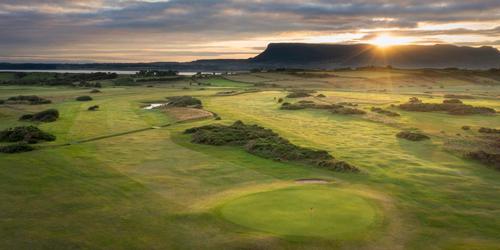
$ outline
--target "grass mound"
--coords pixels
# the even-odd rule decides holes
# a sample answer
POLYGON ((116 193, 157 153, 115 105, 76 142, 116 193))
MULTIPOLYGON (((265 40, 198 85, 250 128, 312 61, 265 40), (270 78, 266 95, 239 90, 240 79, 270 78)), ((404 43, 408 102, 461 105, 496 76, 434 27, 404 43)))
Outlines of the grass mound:
POLYGON ((48 122, 52 122, 56 121, 59 117, 59 113, 58 110, 54 109, 49 109, 33 114, 27 114, 20 117, 19 120, 25 121, 29 121, 48 122))
POLYGON ((189 107, 200 108, 202 107, 202 103, 199 99, 189 96, 173 96, 171 97, 167 97, 168 102, 167 106, 174 107, 189 107))
POLYGON ((201 144, 216 145, 225 145, 242 146, 247 152, 261 157, 278 161, 295 162, 316 166, 338 171, 357 172, 357 168, 347 163, 340 161, 336 161, 328 152, 321 150, 315 150, 294 145, 271 130, 255 125, 247 125, 240 121, 236 121, 235 123, 229 126, 221 125, 209 125, 187 129, 184 133, 192 134, 192 142, 201 144))
POLYGON ((481 133, 494 134, 500 134, 500 129, 497 129, 491 128, 482 127, 477 131, 481 133))
POLYGON ((40 140, 47 141, 53 141, 57 138, 53 135, 45 132, 34 126, 21 126, 7 129, 0 132, 0 142, 26 142, 32 144, 39 142, 40 140))
POLYGON ((412 141, 418 141, 430 139, 431 138, 423 134, 414 132, 406 131, 402 131, 395 135, 399 138, 400 138, 412 141))
POLYGON ((481 150, 477 151, 469 152, 464 156, 467 158, 471 159, 476 160, 484 164, 492 167, 497 170, 500 170, 500 154, 489 153, 481 150))
POLYGON ((0 147, 0 152, 5 153, 18 153, 32 151, 35 149, 33 147, 25 143, 16 143, 18 144, 13 144, 0 147))
POLYGON ((444 100, 443 103, 424 103, 420 100, 418 98, 412 97, 409 102, 399 105, 399 108, 406 111, 427 112, 441 111, 445 111, 449 114, 454 115, 460 115, 483 114, 493 114, 497 112, 494 109, 486 107, 476 107, 469 105, 464 104, 459 100, 454 99, 450 100, 444 100))
POLYGON ((78 101, 89 101, 93 100, 93 98, 89 96, 80 96, 75 99, 78 101))
POLYGON ((27 104, 32 105, 47 104, 51 103, 51 101, 47 99, 34 95, 25 96, 21 95, 17 96, 9 97, 6 102, 6 103, 13 104, 27 104))
POLYGON ((377 113, 382 114, 384 115, 393 117, 400 116, 400 114, 398 114, 398 113, 387 110, 385 110, 381 108, 375 107, 371 107, 371 111, 377 113))

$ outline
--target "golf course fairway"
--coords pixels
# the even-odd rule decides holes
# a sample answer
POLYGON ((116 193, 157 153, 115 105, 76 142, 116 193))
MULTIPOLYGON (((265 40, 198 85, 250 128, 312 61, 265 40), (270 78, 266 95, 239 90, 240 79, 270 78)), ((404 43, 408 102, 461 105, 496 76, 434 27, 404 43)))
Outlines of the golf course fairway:
POLYGON ((357 237, 364 233, 373 225, 377 218, 377 209, 371 202, 360 196, 337 188, 317 185, 303 185, 305 186, 294 187, 252 194, 235 199, 223 205, 220 210, 222 217, 236 224, 257 230, 284 236, 300 236, 334 238, 357 237))

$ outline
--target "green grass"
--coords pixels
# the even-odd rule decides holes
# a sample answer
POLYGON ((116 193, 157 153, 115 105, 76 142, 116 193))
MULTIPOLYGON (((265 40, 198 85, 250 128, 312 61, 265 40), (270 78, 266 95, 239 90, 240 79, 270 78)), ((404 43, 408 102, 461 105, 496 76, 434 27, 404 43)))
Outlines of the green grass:
MULTIPOLYGON (((173 88, 169 86, 152 88, 138 87, 103 88, 103 93, 93 95, 94 100, 87 103, 76 102, 73 98, 88 93, 88 89, 57 87, 0 86, 0 100, 18 94, 35 94, 54 100, 50 105, 0 105, 0 129, 32 123, 17 121, 21 114, 57 107, 61 115, 59 121, 37 125, 58 137, 55 142, 41 143, 39 150, 15 155, 0 154, 0 249, 58 249, 81 248, 104 249, 336 249, 353 249, 378 247, 384 249, 495 249, 500 243, 500 173, 475 162, 469 161, 446 151, 443 145, 446 139, 476 135, 479 126, 500 127, 498 116, 454 116, 441 113, 402 112, 388 105, 405 101, 414 94, 421 94, 426 88, 401 88, 382 93, 369 93, 360 89, 318 89, 331 101, 357 101, 361 110, 376 106, 401 113, 401 117, 378 121, 372 117, 335 115, 323 110, 280 111, 276 98, 286 96, 286 91, 276 90, 229 96, 213 96, 221 88, 204 86, 205 90, 173 88), (180 95, 192 95, 202 100, 205 108, 220 115, 224 124, 240 120, 270 128, 297 145, 326 150, 338 159, 354 164, 363 171, 358 174, 338 173, 321 169, 268 160, 246 153, 243 149, 194 144, 181 132, 188 128, 213 123, 209 120, 186 123, 57 148, 53 145, 161 125, 172 121, 158 110, 142 110, 141 103, 180 95), (404 128, 416 128, 431 136, 431 140, 417 143, 398 139, 394 135, 404 128), (300 178, 320 178, 330 180, 328 185, 298 185, 293 181, 300 178), (299 212, 311 204, 315 204, 315 228, 299 212), (296 220, 287 220, 282 216, 269 216, 282 211, 296 220), (99 105, 101 110, 94 112, 86 111, 90 105, 99 105), (463 125, 473 126, 471 132, 460 131, 463 125), (268 196, 280 198, 280 202, 269 202, 268 196)), ((445 85, 455 93, 465 93, 468 87, 475 93, 489 92, 487 96, 464 101, 471 104, 499 108, 500 102, 490 96, 500 93, 498 87, 445 85)), ((422 98, 425 102, 441 102, 441 92, 422 98)), ((272 73, 273 77, 285 79, 289 76, 272 73)), ((295 82, 302 87, 308 78, 295 82)))
POLYGON ((270 191, 243 196, 225 204, 220 208, 221 215, 230 221, 243 226, 258 230, 286 236, 302 236, 332 238, 345 240, 361 236, 369 230, 376 220, 376 211, 370 203, 361 197, 334 187, 322 187, 315 185, 307 185, 298 187, 270 191))
POLYGON ((234 81, 218 77, 216 78, 210 78, 206 80, 203 81, 209 83, 210 83, 211 86, 218 87, 250 87, 254 85, 246 83, 235 81, 234 81))

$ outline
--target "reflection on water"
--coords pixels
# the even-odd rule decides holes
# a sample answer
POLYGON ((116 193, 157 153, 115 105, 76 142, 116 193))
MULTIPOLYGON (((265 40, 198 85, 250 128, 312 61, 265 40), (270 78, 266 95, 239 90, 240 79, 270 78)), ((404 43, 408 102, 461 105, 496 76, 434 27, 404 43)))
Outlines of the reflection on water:
POLYGON ((157 108, 164 106, 168 105, 166 104, 168 103, 152 103, 142 109, 149 110, 157 108))

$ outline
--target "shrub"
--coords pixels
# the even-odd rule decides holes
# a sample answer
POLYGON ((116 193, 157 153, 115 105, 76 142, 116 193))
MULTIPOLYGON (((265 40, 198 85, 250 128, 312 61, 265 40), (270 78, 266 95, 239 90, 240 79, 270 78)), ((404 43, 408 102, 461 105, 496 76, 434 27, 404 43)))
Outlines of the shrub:
POLYGON ((33 114, 24 114, 26 115, 22 115, 19 119, 21 121, 31 120, 33 118, 33 114))
POLYGON ((382 109, 382 108, 375 107, 371 107, 371 111, 374 112, 385 115, 394 117, 399 116, 401 116, 398 113, 382 109))
POLYGON ((462 130, 470 130, 470 126, 462 126, 462 130))
POLYGON ((283 98, 279 98, 278 101, 278 103, 281 103, 285 100, 283 98))
POLYGON ((314 109, 332 109, 339 108, 343 107, 341 105, 331 104, 317 104, 312 101, 308 101, 304 100, 293 104, 287 102, 283 103, 280 109, 285 110, 296 110, 309 108, 314 109))
POLYGON ((414 132, 404 131, 402 131, 395 135, 399 138, 400 138, 412 141, 419 141, 429 139, 431 138, 427 136, 426 135, 414 132))
POLYGON ((463 103, 461 100, 457 99, 446 99, 448 100, 443 100, 443 103, 460 104, 464 104, 463 103))
POLYGON ((362 110, 354 108, 344 107, 339 107, 331 110, 331 112, 335 114, 352 115, 359 115, 366 114, 366 112, 362 110))
POLYGON ((452 94, 446 94, 442 97, 452 99, 474 99, 474 97, 469 95, 452 94))
POLYGON ((443 111, 447 111, 448 114, 457 115, 483 114, 493 114, 497 112, 493 109, 485 107, 476 107, 469 105, 464 104, 460 102, 454 101, 450 102, 446 102, 446 100, 442 103, 423 103, 417 99, 410 98, 409 102, 399 105, 399 108, 408 111, 424 112, 443 111))
POLYGON ((326 168, 338 171, 346 171, 355 172, 359 171, 357 168, 346 163, 335 160, 328 152, 321 150, 315 150, 294 145, 271 130, 255 125, 247 125, 240 121, 237 121, 233 124, 228 126, 222 125, 209 125, 188 129, 184 132, 192 135, 192 142, 201 144, 216 145, 225 145, 242 146, 247 152, 261 157, 278 161, 286 161, 303 163, 326 168))
POLYGON ((48 104, 52 102, 51 101, 35 95, 26 96, 21 95, 17 96, 9 97, 6 102, 10 103, 19 104, 17 103, 22 104, 24 103, 32 105, 44 104, 48 104))
POLYGON ((0 99, 0 105, 3 104, 5 104, 5 100, 0 99))
POLYGON ((89 92, 92 93, 100 93, 102 92, 98 89, 93 89, 89 92))
POLYGON ((33 114, 28 114, 21 116, 19 120, 26 120, 44 122, 51 122, 55 121, 59 118, 59 114, 58 110, 54 109, 49 109, 33 114))
POLYGON ((408 104, 409 103, 414 103, 412 104, 418 103, 422 103, 422 101, 416 97, 413 97, 409 98, 408 104))
POLYGON ((492 128, 481 127, 478 131, 478 132, 483 133, 487 133, 492 134, 490 133, 496 134, 500 134, 500 129, 496 129, 492 128))
POLYGON ((342 102, 338 103, 340 105, 351 106, 355 107, 359 105, 358 104, 349 102, 342 102))
POLYGON ((200 108, 202 107, 202 103, 199 99, 189 96, 173 96, 171 97, 167 97, 168 101, 167 106, 178 107, 191 107, 200 108))
POLYGON ((500 154, 496 154, 490 153, 480 150, 479 151, 475 151, 466 153, 464 157, 471 159, 476 160, 486 165, 493 167, 497 170, 500 170, 500 154))
POLYGON ((323 94, 318 94, 317 97, 322 98, 327 97, 323 94))
POLYGON ((0 147, 0 152, 5 153, 17 153, 26 152, 34 150, 35 149, 31 146, 25 143, 16 143, 18 144, 13 144, 0 147))
POLYGON ((89 101, 93 100, 93 98, 89 96, 80 96, 75 99, 78 101, 89 101))
POLYGON ((311 91, 303 90, 297 90, 292 92, 285 97, 290 98, 299 98, 312 96, 310 95, 311 91))
POLYGON ((23 141, 29 143, 36 143, 40 140, 49 141, 53 141, 57 138, 53 135, 42 131, 40 129, 34 126, 21 126, 7 129, 0 132, 0 142, 18 142, 23 141))
POLYGON ((86 110, 91 111, 97 111, 98 108, 99 110, 99 106, 97 105, 93 105, 95 106, 91 106, 86 110))

